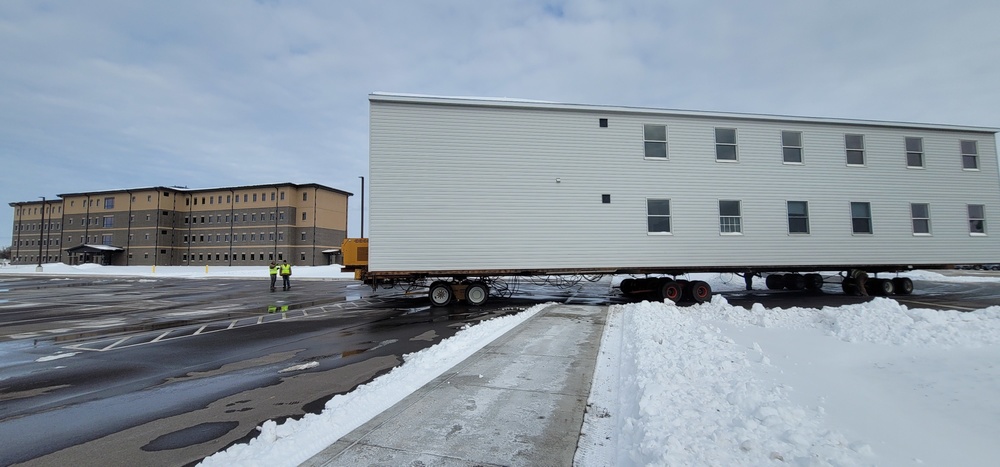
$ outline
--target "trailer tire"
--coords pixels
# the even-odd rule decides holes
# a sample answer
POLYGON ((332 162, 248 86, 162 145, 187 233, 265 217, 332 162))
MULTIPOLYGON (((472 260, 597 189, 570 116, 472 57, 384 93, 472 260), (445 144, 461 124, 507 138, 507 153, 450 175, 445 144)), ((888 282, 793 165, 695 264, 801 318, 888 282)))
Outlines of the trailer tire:
POLYGON ((631 295, 634 289, 635 283, 635 279, 630 278, 626 278, 619 283, 619 288, 623 295, 627 296, 631 295))
POLYGON ((479 306, 485 304, 489 297, 489 288, 484 282, 474 282, 467 287, 465 294, 466 303, 472 306, 479 306))
POLYGON ((428 293, 428 297, 432 305, 438 307, 446 306, 450 304, 454 297, 454 293, 449 283, 444 281, 438 281, 431 284, 428 293))
POLYGON ((883 279, 871 279, 867 281, 867 288, 870 295, 887 296, 893 295, 895 288, 893 283, 891 280, 883 279))
POLYGON ((913 283, 911 279, 906 277, 897 277, 892 279, 893 284, 895 287, 895 292, 900 295, 910 295, 913 291, 913 283))
POLYGON ((661 299, 669 300, 675 303, 679 301, 682 295, 683 290, 679 284, 672 280, 665 280, 660 286, 659 290, 660 294, 659 295, 661 299))
POLYGON ((770 290, 779 290, 784 288, 784 284, 783 275, 779 274, 769 274, 765 279, 765 283, 766 287, 770 290))
POLYGON ((824 282, 822 275, 815 273, 811 273, 804 276, 806 283, 806 289, 816 291, 822 289, 824 282))
POLYGON ((783 280, 785 287, 790 290, 802 290, 806 288, 806 280, 804 276, 800 274, 787 274, 783 276, 783 280))
POLYGON ((702 303, 710 300, 712 295, 711 287, 707 282, 701 281, 692 281, 688 286, 690 298, 697 303, 702 303))

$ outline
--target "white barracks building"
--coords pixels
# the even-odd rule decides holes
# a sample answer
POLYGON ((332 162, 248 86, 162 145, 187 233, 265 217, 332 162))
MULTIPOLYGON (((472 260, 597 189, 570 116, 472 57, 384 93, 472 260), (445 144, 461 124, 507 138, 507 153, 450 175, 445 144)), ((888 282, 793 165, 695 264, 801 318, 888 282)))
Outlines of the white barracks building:
POLYGON ((506 272, 682 273, 695 271, 862 270, 874 272, 975 262, 1000 262, 1000 189, 994 128, 964 126, 707 112, 501 100, 379 94, 370 94, 370 272, 497 275, 506 272))

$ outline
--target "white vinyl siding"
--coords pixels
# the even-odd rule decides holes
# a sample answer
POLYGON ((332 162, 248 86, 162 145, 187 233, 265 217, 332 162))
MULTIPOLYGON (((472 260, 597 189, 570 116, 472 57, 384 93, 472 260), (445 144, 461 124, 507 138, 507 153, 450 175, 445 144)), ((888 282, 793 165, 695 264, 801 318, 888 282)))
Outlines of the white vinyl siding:
POLYGON ((594 123, 608 109, 542 104, 374 95, 370 100, 370 192, 366 230, 370 238, 371 271, 424 271, 498 269, 607 268, 875 264, 955 264, 990 261, 982 252, 1000 252, 1000 236, 971 236, 967 205, 983 205, 986 219, 1000 217, 1000 191, 994 134, 984 130, 904 127, 866 122, 831 122, 707 114, 692 116, 666 111, 615 109, 607 129, 594 123), (653 163, 637 154, 646 124, 663 124, 669 131, 669 163, 653 163), (781 130, 801 131, 808 164, 782 171, 776 153, 781 130), (741 200, 741 236, 719 235, 718 200, 741 200), (716 163, 716 128, 738 129, 738 164, 716 163), (911 202, 933 200, 933 237, 913 236, 911 202), (670 235, 649 234, 648 199, 669 199, 670 235), (870 201, 874 234, 853 235, 849 202, 870 201), (808 234, 790 235, 787 200, 808 200, 808 234), (902 160, 905 137, 922 137, 925 170, 908 170, 902 160), (846 134, 864 135, 865 169, 845 165, 846 134), (980 172, 957 169, 960 140, 978 141, 980 172), (613 193, 612 204, 602 204, 602 194, 613 193))

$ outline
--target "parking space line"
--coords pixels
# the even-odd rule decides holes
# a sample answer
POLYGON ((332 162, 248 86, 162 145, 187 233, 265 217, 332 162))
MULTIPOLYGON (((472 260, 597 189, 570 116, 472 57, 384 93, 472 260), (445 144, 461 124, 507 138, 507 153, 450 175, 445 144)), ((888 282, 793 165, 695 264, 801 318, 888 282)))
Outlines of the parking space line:
POLYGON ((169 331, 162 333, 162 334, 150 341, 151 342, 157 342, 161 340, 164 337, 171 333, 173 331, 169 331))
POLYGON ((229 330, 239 327, 258 325, 280 320, 292 319, 302 317, 317 316, 337 310, 343 311, 357 309, 375 304, 387 302, 383 299, 369 298, 318 307, 317 313, 311 315, 304 309, 287 312, 282 312, 280 318, 266 319, 274 314, 261 315, 255 318, 245 317, 231 320, 228 326, 211 328, 211 324, 203 325, 193 332, 183 332, 184 328, 174 328, 161 333, 151 340, 138 340, 131 344, 121 345, 127 341, 142 335, 133 335, 122 338, 104 347, 87 347, 96 343, 108 342, 108 339, 64 345, 64 348, 71 349, 101 352, 111 350, 116 350, 148 344, 162 342, 216 332, 229 330))
POLYGON ((126 341, 130 339, 131 339, 132 335, 127 337, 123 338, 101 349, 101 351, 104 351, 109 350, 126 341))

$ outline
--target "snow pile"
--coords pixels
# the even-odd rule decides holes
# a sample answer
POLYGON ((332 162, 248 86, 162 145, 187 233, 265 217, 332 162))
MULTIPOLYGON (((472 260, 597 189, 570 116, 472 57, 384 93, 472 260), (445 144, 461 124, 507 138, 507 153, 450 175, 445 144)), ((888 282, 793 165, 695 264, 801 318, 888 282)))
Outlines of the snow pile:
POLYGON ((247 444, 236 445, 205 459, 200 466, 260 465, 264 466, 295 465, 303 462, 442 374, 500 336, 536 314, 550 304, 541 304, 515 315, 507 315, 467 326, 453 336, 432 347, 404 356, 404 364, 347 394, 334 396, 327 404, 321 414, 308 414, 297 420, 290 419, 279 425, 273 421, 267 421, 260 428, 261 434, 247 444))
MULTIPOLYGON (((752 370, 750 357, 767 364, 758 347, 750 353, 729 338, 696 311, 667 304, 644 302, 611 308, 608 327, 602 347, 598 374, 620 364, 618 386, 610 391, 595 387, 591 398, 592 410, 608 412, 614 426, 604 432, 611 435, 612 452, 604 456, 591 454, 592 465, 753 465, 779 461, 796 465, 809 465, 816 459, 823 459, 835 465, 856 465, 865 462, 871 450, 865 443, 851 443, 842 435, 825 427, 821 409, 798 407, 790 401, 783 386, 759 381, 752 370)), ((725 301, 718 296, 707 308, 724 309, 725 301)))
POLYGON ((768 309, 758 304, 749 309, 731 305, 717 295, 712 302, 689 307, 647 302, 611 307, 594 376, 594 381, 575 464, 583 467, 610 465, 871 465, 989 465, 1000 453, 993 436, 1000 431, 1000 364, 1000 306, 968 313, 908 308, 890 299, 878 298, 864 304, 822 308, 768 309))
POLYGON ((707 318, 744 326, 749 325, 764 327, 792 329, 815 329, 848 342, 864 342, 901 345, 932 345, 944 348, 958 347, 977 347, 1000 344, 1000 306, 995 306, 970 313, 953 311, 947 312, 929 309, 911 309, 891 299, 878 297, 866 303, 819 309, 793 307, 786 309, 779 308, 767 309, 758 303, 749 309, 715 301, 686 308, 688 312, 707 318))

